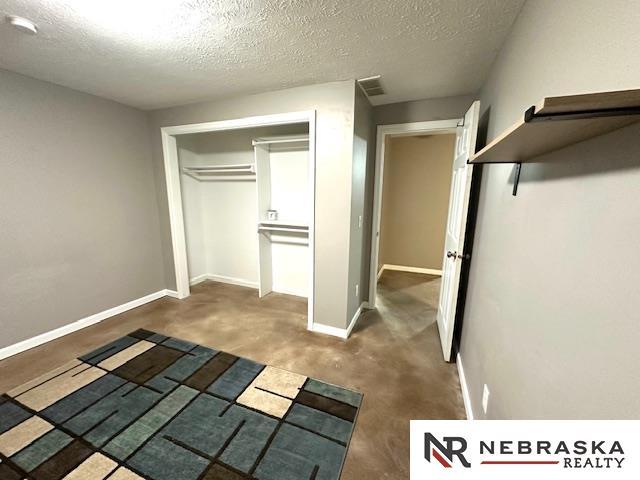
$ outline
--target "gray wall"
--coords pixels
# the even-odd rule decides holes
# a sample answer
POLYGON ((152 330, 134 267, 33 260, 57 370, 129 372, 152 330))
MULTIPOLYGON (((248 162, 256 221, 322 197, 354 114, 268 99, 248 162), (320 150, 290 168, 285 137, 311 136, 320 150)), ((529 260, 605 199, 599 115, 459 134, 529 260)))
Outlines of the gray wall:
POLYGON ((456 138, 456 134, 387 137, 385 154, 378 269, 384 264, 424 268, 438 270, 442 269, 446 227, 448 213, 452 168, 456 138))
POLYGON ((347 308, 349 258, 350 214, 340 214, 351 210, 351 189, 354 118, 354 80, 296 88, 212 102, 199 103, 149 112, 155 173, 159 199, 164 264, 168 288, 175 289, 175 279, 164 171, 160 127, 179 125, 295 111, 317 110, 316 161, 316 199, 315 222, 316 229, 315 260, 315 293, 316 297, 315 322, 344 329, 348 323, 347 308))
POLYGON ((472 94, 467 96, 460 96, 421 100, 376 106, 373 108, 374 112, 374 121, 376 125, 398 124, 416 122, 436 120, 445 120, 462 117, 476 97, 472 94))
MULTIPOLYGON (((483 384, 488 383, 491 393, 487 418, 640 418, 638 374, 640 336, 639 315, 640 257, 635 250, 640 236, 640 211, 635 203, 640 196, 640 125, 635 125, 546 156, 544 163, 524 164, 517 198, 511 196, 513 166, 489 165, 484 167, 477 228, 461 345, 461 353, 475 416, 485 418, 481 406, 483 384)), ((636 52, 640 39, 640 11, 637 1, 564 0, 539 0, 527 2, 481 93, 482 109, 490 110, 489 139, 520 117, 525 109, 545 96, 639 87, 640 73, 636 52)))
POLYGON ((375 147, 375 133, 373 121, 373 109, 368 99, 359 86, 354 84, 354 118, 353 157, 351 195, 350 235, 349 284, 347 318, 351 320, 362 302, 366 301, 368 297, 369 271, 371 244, 371 219, 365 208, 372 200, 372 191, 369 187, 372 183, 372 177, 374 173, 375 147), (360 285, 356 296, 356 284, 360 285), (363 217, 361 227, 359 217, 363 217))
POLYGON ((68 324, 90 315, 163 289, 164 283, 157 205, 146 118, 143 112, 112 102, 9 72, 0 69, 0 137, 2 174, 0 181, 0 348, 68 324))

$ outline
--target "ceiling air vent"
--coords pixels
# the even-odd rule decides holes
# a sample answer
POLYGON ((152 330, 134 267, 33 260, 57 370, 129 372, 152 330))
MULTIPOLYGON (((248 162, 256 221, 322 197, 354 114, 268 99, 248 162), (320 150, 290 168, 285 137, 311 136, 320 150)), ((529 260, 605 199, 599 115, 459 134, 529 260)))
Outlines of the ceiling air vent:
POLYGON ((383 88, 380 81, 381 76, 379 75, 356 80, 357 81, 366 94, 370 97, 380 95, 382 95, 386 93, 383 88))

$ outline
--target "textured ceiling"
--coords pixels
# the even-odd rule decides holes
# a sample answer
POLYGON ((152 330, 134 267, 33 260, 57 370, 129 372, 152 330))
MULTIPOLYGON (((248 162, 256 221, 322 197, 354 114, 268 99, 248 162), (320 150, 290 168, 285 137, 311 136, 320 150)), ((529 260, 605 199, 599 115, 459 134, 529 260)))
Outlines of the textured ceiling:
POLYGON ((39 25, 40 33, 36 36, 21 34, 5 23, 0 23, 0 67, 142 108, 147 109, 337 80, 353 79, 380 74, 387 95, 371 98, 375 104, 472 93, 479 89, 524 0, 1 0, 0 12, 28 17, 39 25))

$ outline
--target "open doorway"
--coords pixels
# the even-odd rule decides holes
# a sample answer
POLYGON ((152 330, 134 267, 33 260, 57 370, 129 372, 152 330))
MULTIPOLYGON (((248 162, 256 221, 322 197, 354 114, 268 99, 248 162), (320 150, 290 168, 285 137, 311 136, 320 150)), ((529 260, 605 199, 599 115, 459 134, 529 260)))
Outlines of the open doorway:
POLYGON ((437 321, 437 317, 442 271, 442 265, 452 172, 456 138, 456 133, 444 133, 391 136, 386 137, 385 160, 377 269, 377 304, 379 309, 390 311, 388 318, 402 317, 400 328, 421 328, 437 321))
POLYGON ((375 177, 369 302, 371 306, 386 311, 393 324, 389 326, 391 330, 412 332, 437 322, 444 360, 452 361, 456 353, 452 351, 453 336, 458 318, 456 318, 462 263, 470 258, 464 249, 473 165, 468 165, 468 157, 475 147, 479 107, 479 102, 474 102, 463 118, 458 119, 383 126, 378 126, 375 177))

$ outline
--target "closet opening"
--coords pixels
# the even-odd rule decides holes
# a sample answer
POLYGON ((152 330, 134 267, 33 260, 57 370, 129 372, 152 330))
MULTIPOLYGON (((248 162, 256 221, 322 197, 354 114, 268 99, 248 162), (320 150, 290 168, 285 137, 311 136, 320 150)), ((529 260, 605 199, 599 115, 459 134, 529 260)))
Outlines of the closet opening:
POLYGON ((315 112, 304 112, 164 128, 162 132, 178 297, 184 298, 190 295, 190 287, 205 281, 213 281, 255 289, 255 296, 261 299, 273 293, 305 298, 307 303, 307 329, 313 327, 315 148, 315 112))

